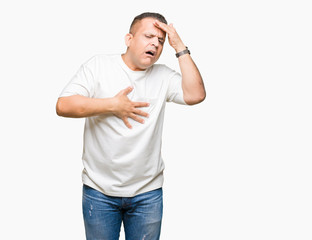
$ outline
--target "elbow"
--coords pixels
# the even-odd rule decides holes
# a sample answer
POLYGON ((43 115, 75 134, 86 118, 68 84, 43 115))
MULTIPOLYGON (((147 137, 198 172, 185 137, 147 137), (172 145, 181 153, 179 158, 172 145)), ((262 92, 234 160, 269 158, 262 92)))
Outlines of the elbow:
POLYGON ((62 100, 63 99, 59 98, 56 104, 56 114, 59 116, 65 116, 66 114, 64 109, 64 105, 62 104, 62 100))
POLYGON ((80 100, 79 96, 71 96, 67 97, 60 97, 57 102, 56 107, 56 114, 59 116, 65 117, 78 118, 85 117, 87 108, 85 103, 84 102, 80 100))
POLYGON ((200 103, 203 102, 206 98, 206 92, 205 91, 198 97, 197 101, 199 101, 196 103, 200 103))
POLYGON ((206 97, 206 93, 204 92, 200 94, 198 94, 195 96, 189 96, 191 97, 186 96, 184 97, 184 101, 185 101, 187 105, 193 105, 198 104, 204 101, 206 97))
POLYGON ((56 106, 56 113, 58 116, 65 117, 73 117, 71 111, 72 113, 71 109, 68 99, 68 97, 62 97, 58 99, 56 106))

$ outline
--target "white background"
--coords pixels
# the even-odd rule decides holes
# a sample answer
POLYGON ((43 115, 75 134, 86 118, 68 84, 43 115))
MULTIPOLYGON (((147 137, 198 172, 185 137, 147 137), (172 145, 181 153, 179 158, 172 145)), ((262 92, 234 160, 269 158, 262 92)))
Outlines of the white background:
MULTIPOLYGON (((279 1, 275 0, 251 1, 232 1, 228 0, 212 1, 116 1, 84 0, 24 1, 12 0, 0 2, 0 14, 1 34, 0 40, 1 118, 1 167, 0 182, 1 186, 0 211, 1 224, 0 239, 85 239, 81 207, 81 169, 82 137, 84 120, 59 118, 55 113, 55 103, 60 92, 84 61, 98 53, 120 53, 125 51, 124 37, 134 16, 146 11, 160 12, 175 26, 183 41, 188 46, 205 82, 208 97, 202 104, 190 107, 171 104, 167 105, 163 138, 163 155, 166 165, 164 191, 164 214, 161 239, 166 240, 243 240, 312 239, 312 173, 312 126, 312 93, 312 36, 311 31, 312 19, 310 1, 279 1)), ((159 61, 179 71, 173 49, 166 42, 163 54, 159 61)))

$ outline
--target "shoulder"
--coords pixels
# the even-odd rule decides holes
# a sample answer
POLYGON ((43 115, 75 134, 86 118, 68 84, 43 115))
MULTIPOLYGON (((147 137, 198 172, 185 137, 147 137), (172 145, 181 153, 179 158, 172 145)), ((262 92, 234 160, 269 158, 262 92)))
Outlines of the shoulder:
POLYGON ((153 67, 153 71, 157 73, 168 74, 172 74, 174 71, 175 73, 175 71, 164 64, 154 64, 153 67))
POLYGON ((180 74, 166 65, 164 64, 154 64, 153 67, 153 73, 155 74, 159 74, 169 79, 175 75, 180 75, 180 74))
POLYGON ((157 71, 168 71, 173 70, 167 66, 168 65, 162 64, 154 64, 153 67, 154 70, 157 71))

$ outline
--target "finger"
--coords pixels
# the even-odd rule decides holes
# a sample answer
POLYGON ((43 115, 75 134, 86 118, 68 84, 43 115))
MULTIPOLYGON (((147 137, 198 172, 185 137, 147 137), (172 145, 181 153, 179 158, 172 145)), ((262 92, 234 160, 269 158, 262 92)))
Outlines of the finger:
POLYGON ((138 109, 137 108, 134 112, 135 114, 145 117, 149 117, 149 114, 148 113, 138 109))
POLYGON ((126 88, 121 91, 120 93, 124 95, 128 95, 133 89, 133 88, 134 87, 130 86, 126 88))
POLYGON ((146 102, 133 102, 133 106, 137 108, 140 107, 148 107, 150 104, 146 102))
POLYGON ((131 113, 133 114, 130 114, 130 117, 134 120, 142 124, 144 124, 145 121, 143 121, 145 120, 139 117, 135 114, 131 113))
POLYGON ((132 127, 130 123, 129 122, 127 117, 122 118, 123 121, 126 126, 130 129, 132 129, 132 127))
POLYGON ((167 33, 169 33, 170 29, 168 25, 157 20, 155 20, 154 25, 167 33))

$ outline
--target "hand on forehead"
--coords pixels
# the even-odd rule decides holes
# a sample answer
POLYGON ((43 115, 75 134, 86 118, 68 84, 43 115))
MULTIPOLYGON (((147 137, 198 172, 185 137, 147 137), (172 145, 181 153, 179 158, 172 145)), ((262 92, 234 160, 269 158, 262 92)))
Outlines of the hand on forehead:
POLYGON ((170 46, 172 46, 176 51, 180 51, 185 49, 185 46, 182 41, 172 24, 170 24, 168 25, 157 20, 154 20, 153 24, 155 26, 163 31, 168 34, 168 39, 170 46))
POLYGON ((170 34, 169 33, 175 28, 173 28, 173 24, 168 25, 164 23, 159 21, 160 20, 155 19, 153 23, 154 25, 155 26, 160 29, 166 33, 170 34))

